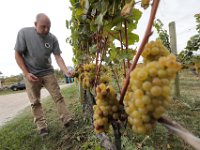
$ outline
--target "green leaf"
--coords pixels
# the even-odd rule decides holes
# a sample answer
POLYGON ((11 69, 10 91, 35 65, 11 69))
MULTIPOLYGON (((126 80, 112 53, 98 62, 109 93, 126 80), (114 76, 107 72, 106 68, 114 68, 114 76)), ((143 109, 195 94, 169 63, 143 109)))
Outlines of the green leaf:
POLYGON ((141 18, 142 14, 142 12, 138 9, 134 8, 133 11, 133 18, 136 22, 137 21, 141 18))
POLYGON ((101 12, 104 16, 106 14, 109 3, 107 0, 105 0, 101 2, 101 12))
POLYGON ((97 45, 95 45, 97 44, 93 45, 90 47, 89 48, 90 53, 96 53, 97 49, 97 45))
POLYGON ((120 51, 120 53, 118 59, 121 60, 132 60, 134 55, 136 54, 136 51, 131 49, 126 50, 120 51))
POLYGON ((128 54, 127 58, 128 60, 132 60, 136 53, 136 50, 130 49, 129 48, 127 54, 128 54))
MULTIPOLYGON (((133 44, 139 41, 139 36, 137 34, 133 33, 128 33, 128 44, 131 45, 135 45, 133 44)), ((125 40, 126 40, 124 36, 123 41, 125 44, 125 40)))
POLYGON ((103 14, 99 14, 95 21, 96 24, 100 26, 104 25, 103 24, 103 17, 104 15, 103 14))
POLYGON ((84 9, 80 8, 76 9, 76 16, 79 16, 77 17, 84 15, 84 9))
POLYGON ((69 22, 70 21, 66 20, 66 26, 68 30, 69 28, 69 22))

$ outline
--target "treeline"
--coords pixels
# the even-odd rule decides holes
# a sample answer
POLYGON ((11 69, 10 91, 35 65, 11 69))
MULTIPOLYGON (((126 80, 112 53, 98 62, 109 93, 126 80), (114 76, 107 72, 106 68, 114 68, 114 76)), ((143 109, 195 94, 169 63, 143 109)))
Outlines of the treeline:
MULTIPOLYGON (((8 86, 12 84, 20 82, 22 79, 23 81, 23 74, 18 74, 20 75, 14 75, 7 77, 1 77, 0 80, 2 84, 2 86, 8 86)), ((64 75, 62 71, 57 69, 54 70, 55 75, 58 80, 63 80, 64 79, 64 75)))

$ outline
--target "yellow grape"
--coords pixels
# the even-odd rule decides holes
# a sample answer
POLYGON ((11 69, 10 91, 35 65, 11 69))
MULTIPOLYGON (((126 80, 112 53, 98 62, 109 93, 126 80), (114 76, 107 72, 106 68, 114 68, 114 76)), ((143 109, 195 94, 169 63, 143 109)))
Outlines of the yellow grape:
POLYGON ((136 99, 138 99, 142 98, 142 97, 144 94, 143 90, 139 89, 137 89, 136 91, 135 89, 134 95, 136 99))
POLYGON ((141 8, 142 7, 145 9, 149 6, 150 0, 142 0, 141 4, 141 8))
POLYGON ((137 133, 145 134, 149 134, 151 130, 155 127, 156 120, 160 118, 169 106, 171 99, 171 89, 170 84, 172 80, 180 69, 181 68, 180 64, 176 61, 176 57, 170 54, 168 50, 163 46, 160 40, 152 41, 150 43, 146 44, 144 50, 142 54, 144 62, 144 64, 138 66, 131 72, 130 77, 130 82, 128 90, 126 94, 124 103, 125 111, 128 116, 128 122, 131 126, 133 131, 137 133))
POLYGON ((109 118, 111 118, 115 120, 119 119, 119 113, 118 115, 119 106, 118 101, 116 97, 117 96, 115 91, 112 86, 107 86, 103 83, 101 83, 101 84, 97 86, 96 91, 97 95, 96 96, 96 104, 97 105, 93 106, 94 113, 93 118, 94 116, 94 121, 95 131, 96 133, 107 132, 108 132, 110 123, 109 118))
POLYGON ((154 96, 160 96, 162 91, 162 88, 159 86, 152 86, 151 90, 151 94, 154 96))
POLYGON ((147 91, 151 91, 150 90, 152 86, 151 82, 147 81, 143 82, 142 86, 143 90, 147 91))

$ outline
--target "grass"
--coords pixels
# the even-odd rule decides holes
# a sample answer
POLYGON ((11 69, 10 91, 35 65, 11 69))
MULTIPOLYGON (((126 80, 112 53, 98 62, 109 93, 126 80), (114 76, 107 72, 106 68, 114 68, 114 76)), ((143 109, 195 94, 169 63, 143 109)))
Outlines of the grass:
MULTIPOLYGON (((68 88, 63 89, 62 93, 65 98, 68 110, 74 119, 72 125, 68 127, 70 128, 64 129, 61 123, 58 119, 58 117, 55 106, 50 97, 44 103, 45 116, 46 116, 50 133, 47 137, 43 139, 37 134, 36 127, 33 121, 32 115, 30 111, 30 107, 26 108, 23 113, 18 116, 13 120, 7 123, 7 124, 0 128, 0 150, 100 150, 99 144, 100 144, 93 131, 89 118, 88 114, 83 113, 81 103, 79 102, 78 87, 73 85, 68 88)), ((180 82, 181 96, 179 99, 175 99, 172 103, 169 110, 165 115, 168 116, 179 123, 191 132, 198 137, 200 137, 200 118, 199 114, 200 108, 200 80, 197 80, 193 75, 186 71, 182 71, 180 75, 180 82)), ((126 128, 122 128, 122 150, 132 150, 136 149, 147 150, 194 150, 191 146, 186 144, 184 141, 171 133, 159 123, 156 128, 150 136, 138 135, 133 133, 128 126, 126 128)))
POLYGON ((89 125, 88 127, 89 121, 82 113, 81 105, 78 100, 78 88, 73 85, 69 88, 62 90, 62 93, 65 98, 68 107, 70 112, 73 112, 74 121, 72 125, 66 129, 64 128, 62 124, 58 119, 58 117, 55 106, 51 98, 48 98, 43 104, 44 109, 47 120, 50 133, 46 138, 42 139, 37 133, 36 127, 33 122, 33 118, 29 107, 25 109, 23 113, 18 116, 14 119, 8 122, 7 124, 0 128, 0 150, 71 150, 82 149, 81 147, 88 149, 90 146, 92 150, 94 146, 95 148, 95 143, 96 139, 93 133, 89 125), (90 140, 87 138, 90 137, 90 140))

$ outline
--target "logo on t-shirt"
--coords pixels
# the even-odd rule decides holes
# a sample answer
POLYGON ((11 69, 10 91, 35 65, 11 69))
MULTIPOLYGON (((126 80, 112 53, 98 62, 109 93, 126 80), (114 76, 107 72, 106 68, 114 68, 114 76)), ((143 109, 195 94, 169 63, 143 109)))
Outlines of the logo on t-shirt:
POLYGON ((50 48, 50 44, 49 43, 45 43, 45 47, 48 48, 50 48))

